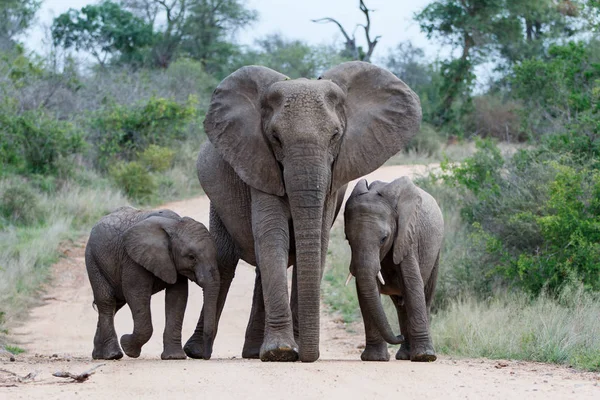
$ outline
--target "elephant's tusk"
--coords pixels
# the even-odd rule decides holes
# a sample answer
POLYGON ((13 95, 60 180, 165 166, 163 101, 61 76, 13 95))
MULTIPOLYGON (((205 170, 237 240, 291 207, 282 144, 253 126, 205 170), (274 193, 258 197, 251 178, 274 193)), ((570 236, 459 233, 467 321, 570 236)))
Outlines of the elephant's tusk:
POLYGON ((345 285, 346 286, 348 285, 353 276, 351 272, 350 271, 346 280, 345 285))
POLYGON ((378 280, 380 281, 382 285, 385 285, 385 282, 382 275, 381 271, 379 271, 377 275, 378 280))

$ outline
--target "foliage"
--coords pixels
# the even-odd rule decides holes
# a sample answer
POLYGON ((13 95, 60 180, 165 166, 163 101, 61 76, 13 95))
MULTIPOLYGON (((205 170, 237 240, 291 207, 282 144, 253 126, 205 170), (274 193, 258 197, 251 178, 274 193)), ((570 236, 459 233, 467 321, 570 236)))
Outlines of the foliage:
POLYGON ((73 124, 55 119, 42 110, 27 111, 21 114, 15 114, 13 110, 0 108, 0 162, 7 167, 6 172, 11 170, 22 173, 55 174, 59 172, 62 158, 73 156, 83 150, 85 146, 82 133, 73 124))
POLYGON ((109 168, 109 174, 118 186, 131 198, 139 202, 149 202, 157 189, 157 185, 154 178, 144 166, 139 162, 133 161, 131 162, 119 162, 109 168))
POLYGON ((56 18, 52 26, 52 35, 54 44, 62 46, 66 49, 73 47, 77 50, 90 51, 100 64, 104 64, 108 56, 117 53, 130 61, 140 49, 152 44, 153 40, 152 27, 141 19, 136 17, 131 13, 123 9, 119 5, 108 0, 104 0, 99 5, 89 5, 84 7, 79 11, 72 9, 56 18))
POLYGON ((8 50, 15 45, 14 40, 17 35, 25 31, 30 25, 35 15, 41 4, 41 0, 3 0, 0 4, 0 51, 8 50))
POLYGON ((438 131, 432 126, 428 124, 422 124, 420 131, 409 143, 406 148, 406 152, 414 151, 418 154, 431 157, 437 154, 441 148, 442 138, 438 131))
POLYGON ((299 40, 290 40, 285 38, 279 34, 272 34, 256 41, 256 49, 248 49, 235 58, 233 62, 232 69, 240 67, 244 65, 263 65, 282 73, 293 79, 302 77, 309 78, 316 78, 324 71, 344 61, 340 56, 335 55, 340 52, 331 46, 312 46, 299 40))
POLYGON ((527 114, 524 119, 527 124, 526 128, 532 136, 537 137, 542 134, 555 132, 563 130, 569 124, 584 124, 586 129, 583 133, 587 134, 593 142, 597 140, 596 124, 600 91, 600 42, 594 41, 587 43, 581 42, 577 43, 571 42, 563 46, 552 46, 549 50, 547 57, 530 59, 515 67, 514 76, 512 80, 513 95, 526 105, 527 114))
POLYGON ((25 181, 18 179, 19 180, 4 181, 0 186, 0 227, 10 224, 23 225, 32 225, 37 223, 42 219, 43 215, 41 215, 39 194, 25 181), (2 223, 3 218, 7 223, 2 223))
POLYGON ((487 275, 503 277, 507 283, 515 283, 530 293, 538 295, 544 288, 555 294, 568 282, 580 282, 586 289, 600 291, 600 247, 597 243, 600 236, 600 213, 598 207, 600 191, 600 175, 597 170, 573 161, 566 152, 558 155, 546 148, 518 151, 513 158, 505 162, 496 146, 488 141, 480 142, 479 152, 459 165, 443 165, 445 182, 460 188, 464 193, 462 214, 468 223, 472 224, 472 234, 478 239, 488 255, 488 266, 487 275))
POLYGON ((166 171, 172 166, 175 154, 175 151, 172 149, 151 144, 143 152, 138 155, 139 160, 145 167, 151 171, 162 172, 166 171))
POLYGON ((98 165, 104 169, 110 160, 116 157, 130 160, 137 152, 142 151, 150 144, 163 145, 172 144, 176 141, 185 139, 187 134, 186 129, 188 123, 197 117, 196 98, 191 96, 186 103, 182 105, 170 99, 158 98, 152 98, 146 103, 131 107, 115 104, 111 105, 97 114, 91 123, 96 130, 93 140, 97 147, 98 155, 98 165))

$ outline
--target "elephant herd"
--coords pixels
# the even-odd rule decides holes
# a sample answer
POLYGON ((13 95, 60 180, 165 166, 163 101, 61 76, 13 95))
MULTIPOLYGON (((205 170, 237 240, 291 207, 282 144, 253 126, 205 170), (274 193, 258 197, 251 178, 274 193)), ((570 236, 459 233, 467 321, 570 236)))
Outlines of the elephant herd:
MULTIPOLYGON (((200 150, 197 165, 198 178, 210 202, 210 233, 202 224, 168 210, 143 212, 126 206, 101 219, 93 228, 86 250, 86 264, 99 316, 92 356, 98 359, 120 359, 124 353, 135 358, 152 334, 150 296, 166 288, 166 321, 162 359, 200 358, 209 359, 223 308, 239 259, 257 267, 250 315, 241 356, 266 361, 292 361, 315 362, 319 357, 319 327, 320 289, 331 226, 339 213, 348 183, 376 169, 405 146, 419 130, 422 112, 417 94, 389 71, 368 63, 355 61, 341 64, 323 73, 317 80, 293 79, 263 66, 245 66, 224 79, 214 91, 204 125, 208 139, 200 150), (186 302, 188 278, 204 288, 204 305, 195 330, 182 349, 181 330, 186 302), (119 345, 113 324, 114 313, 127 302, 134 318, 134 333, 122 336, 119 345), (287 284, 287 267, 294 265, 290 297, 287 284)), ((350 273, 355 276, 367 340, 362 360, 389 360, 387 344, 402 344, 395 358, 429 362, 436 359, 429 331, 429 309, 435 288, 443 230, 442 214, 433 198, 404 177, 389 183, 359 181, 345 208, 345 231, 352 250, 350 273), (381 306, 380 293, 389 295, 397 308, 402 336, 394 335, 381 306)))

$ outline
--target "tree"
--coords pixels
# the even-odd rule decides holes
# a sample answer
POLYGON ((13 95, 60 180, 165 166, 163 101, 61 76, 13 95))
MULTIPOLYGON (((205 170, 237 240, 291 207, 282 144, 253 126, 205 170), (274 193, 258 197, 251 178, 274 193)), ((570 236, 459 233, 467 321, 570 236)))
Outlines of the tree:
POLYGON ((312 46, 302 41, 287 39, 279 34, 272 34, 260 39, 256 40, 257 49, 250 49, 240 54, 235 61, 231 69, 235 69, 244 65, 248 65, 253 64, 266 66, 284 74, 293 79, 303 77, 310 78, 314 78, 320 75, 325 70, 346 60, 339 56, 334 55, 339 53, 338 49, 327 46, 312 46))
POLYGON ((342 56, 354 60, 359 60, 369 62, 376 46, 381 36, 377 36, 371 39, 371 22, 369 13, 374 11, 367 8, 363 0, 360 0, 359 4, 359 8, 365 16, 366 24, 357 24, 355 28, 350 36, 339 22, 333 18, 329 17, 313 20, 311 22, 322 23, 334 23, 337 25, 345 39, 345 49, 342 56), (367 42, 367 50, 365 53, 362 47, 356 45, 355 31, 359 27, 363 27, 365 34, 365 38, 367 42))
POLYGON ((573 36, 578 30, 578 20, 582 19, 583 15, 581 11, 584 4, 575 0, 506 0, 505 12, 510 16, 506 21, 511 21, 510 25, 506 24, 502 30, 498 30, 496 34, 499 53, 508 69, 517 63, 530 58, 543 55, 549 44, 558 39, 573 36))
POLYGON ((486 58, 495 39, 494 33, 498 31, 499 27, 506 24, 507 16, 502 12, 504 0, 438 0, 431 3, 422 11, 414 16, 429 39, 436 38, 461 53, 458 58, 448 60, 441 62, 441 72, 443 79, 441 90, 444 96, 437 114, 437 124, 444 124, 450 121, 454 116, 453 106, 458 99, 462 100, 460 106, 468 106, 470 99, 470 94, 474 80, 473 67, 486 58))
POLYGON ((86 6, 79 10, 71 9, 55 18, 52 27, 52 35, 54 43, 67 49, 73 48, 90 52, 103 67, 109 56, 120 54, 124 60, 132 61, 141 49, 152 44, 154 39, 151 26, 117 4, 107 0, 99 4, 86 6))
POLYGON ((153 26, 158 35, 153 50, 156 65, 165 68, 173 61, 179 51, 189 57, 200 61, 208 72, 220 74, 227 63, 232 54, 238 52, 237 46, 232 43, 232 39, 237 30, 248 25, 257 20, 258 16, 257 12, 246 7, 244 0, 123 0, 124 6, 153 26), (157 21, 162 20, 156 16, 164 16, 165 23, 157 27, 157 21))
POLYGON ((258 20, 258 13, 254 10, 246 8, 243 1, 237 0, 193 0, 189 7, 189 15, 186 20, 184 28, 184 38, 182 47, 191 57, 200 61, 209 73, 221 73, 223 66, 227 64, 228 59, 235 50, 235 46, 232 42, 233 37, 238 30, 258 20))
POLYGON ((0 50, 7 50, 13 47, 15 36, 21 33, 28 28, 41 4, 41 0, 3 0, 0 3, 0 50))

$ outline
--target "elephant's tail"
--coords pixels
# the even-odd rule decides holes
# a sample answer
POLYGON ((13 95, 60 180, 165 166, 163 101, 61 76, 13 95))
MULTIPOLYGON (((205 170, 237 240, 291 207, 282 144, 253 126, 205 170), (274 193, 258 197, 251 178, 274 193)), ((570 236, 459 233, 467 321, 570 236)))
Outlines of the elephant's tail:
POLYGON ((92 307, 97 313, 98 311, 97 306, 95 302, 95 300, 93 300, 92 303, 92 307))

